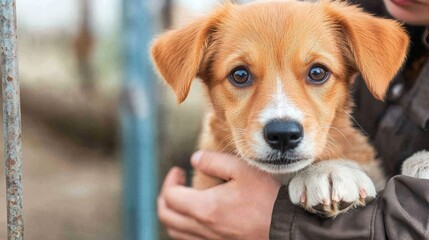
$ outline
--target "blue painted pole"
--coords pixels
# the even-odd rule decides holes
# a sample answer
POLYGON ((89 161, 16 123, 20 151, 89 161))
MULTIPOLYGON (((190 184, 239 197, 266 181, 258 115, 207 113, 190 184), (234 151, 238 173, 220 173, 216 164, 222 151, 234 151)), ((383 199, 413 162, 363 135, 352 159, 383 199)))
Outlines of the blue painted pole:
POLYGON ((157 105, 155 100, 157 91, 155 83, 156 79, 149 57, 149 45, 159 25, 159 13, 156 6, 162 1, 148 0, 124 0, 123 12, 124 16, 123 34, 124 46, 124 80, 120 116, 122 132, 122 140, 124 184, 124 240, 158 240, 158 223, 156 211, 156 200, 158 188, 158 177, 156 141, 157 129, 156 119, 157 111, 157 105))

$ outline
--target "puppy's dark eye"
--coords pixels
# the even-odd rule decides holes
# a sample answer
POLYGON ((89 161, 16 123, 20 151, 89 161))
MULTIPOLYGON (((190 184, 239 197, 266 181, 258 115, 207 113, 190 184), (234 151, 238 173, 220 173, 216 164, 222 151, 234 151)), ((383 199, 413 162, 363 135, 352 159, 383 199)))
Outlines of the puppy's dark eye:
POLYGON ((251 84, 252 82, 252 76, 250 72, 246 67, 242 66, 241 66, 232 70, 228 77, 231 82, 235 85, 241 87, 247 86, 251 84))
POLYGON ((307 80, 311 82, 311 83, 320 84, 326 81, 328 78, 330 74, 326 67, 319 65, 313 65, 310 69, 307 76, 307 80))

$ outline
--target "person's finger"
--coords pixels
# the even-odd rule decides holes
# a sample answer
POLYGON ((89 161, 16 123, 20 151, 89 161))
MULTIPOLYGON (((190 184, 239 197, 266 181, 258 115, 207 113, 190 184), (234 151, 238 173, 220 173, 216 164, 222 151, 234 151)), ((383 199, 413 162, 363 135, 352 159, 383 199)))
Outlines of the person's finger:
POLYGON ((164 223, 167 228, 172 228, 179 232, 188 234, 193 235, 196 237, 200 237, 206 239, 213 239, 217 236, 203 225, 202 225, 194 219, 188 216, 183 215, 168 208, 163 198, 158 198, 158 214, 160 219, 162 223, 164 223))
POLYGON ((185 181, 185 175, 183 170, 177 167, 173 167, 168 173, 165 178, 163 185, 161 189, 161 196, 165 191, 165 190, 171 187, 177 186, 180 185, 184 185, 185 181))
POLYGON ((177 240, 203 240, 207 238, 201 238, 187 233, 176 230, 172 228, 168 228, 167 231, 168 236, 172 239, 177 240))
POLYGON ((234 179, 244 165, 242 160, 238 157, 234 155, 227 154, 215 152, 201 151, 197 151, 191 158, 191 162, 194 168, 208 175, 220 178, 227 181, 234 179))
POLYGON ((197 221, 208 222, 208 214, 213 208, 215 199, 217 199, 210 189, 206 190, 199 190, 187 187, 178 186, 171 188, 165 192, 163 196, 168 207, 173 210, 182 214, 195 218, 197 221))

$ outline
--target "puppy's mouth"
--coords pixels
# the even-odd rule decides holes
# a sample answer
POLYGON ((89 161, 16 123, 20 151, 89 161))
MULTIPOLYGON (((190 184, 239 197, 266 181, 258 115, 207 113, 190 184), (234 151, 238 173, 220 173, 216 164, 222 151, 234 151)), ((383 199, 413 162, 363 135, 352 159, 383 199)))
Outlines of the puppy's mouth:
POLYGON ((312 163, 314 159, 313 157, 308 155, 293 154, 283 155, 277 154, 274 156, 272 155, 268 157, 252 159, 253 160, 249 162, 253 165, 264 171, 275 174, 280 174, 289 173, 297 171, 306 167, 312 163))
POLYGON ((274 166, 291 165, 301 162, 305 162, 306 160, 310 160, 312 157, 310 155, 297 153, 296 151, 290 151, 285 153, 281 153, 277 151, 269 154, 263 158, 255 159, 259 164, 274 165, 274 166))
POLYGON ((267 160, 258 159, 254 160, 256 161, 260 164, 277 166, 288 165, 289 165, 300 162, 301 161, 308 160, 308 158, 288 158, 284 157, 282 158, 273 159, 267 160))

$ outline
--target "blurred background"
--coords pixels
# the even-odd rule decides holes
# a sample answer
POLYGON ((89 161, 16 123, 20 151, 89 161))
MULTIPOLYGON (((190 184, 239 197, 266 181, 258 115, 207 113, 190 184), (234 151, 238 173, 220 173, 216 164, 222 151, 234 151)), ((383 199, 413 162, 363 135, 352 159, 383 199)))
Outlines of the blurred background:
MULTIPOLYGON (((198 16, 211 11, 219 1, 213 0, 38 0, 17 0, 19 71, 21 86, 24 210, 25 238, 36 240, 148 239, 152 237, 159 239, 167 239, 162 227, 157 224, 154 201, 159 185, 169 168, 174 165, 188 167, 189 158, 195 148, 203 110, 201 87, 196 80, 189 97, 184 104, 177 106, 173 93, 156 78, 148 61, 147 46, 152 37, 166 28, 183 25, 198 16), (141 114, 147 107, 150 115, 141 114), (148 90, 150 96, 145 96, 148 90)), ((0 239, 7 239, 4 164, 0 164, 0 239)), ((1 138, 1 155, 3 155, 3 138, 1 138)))

